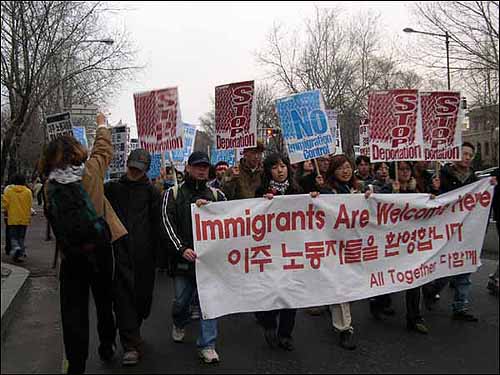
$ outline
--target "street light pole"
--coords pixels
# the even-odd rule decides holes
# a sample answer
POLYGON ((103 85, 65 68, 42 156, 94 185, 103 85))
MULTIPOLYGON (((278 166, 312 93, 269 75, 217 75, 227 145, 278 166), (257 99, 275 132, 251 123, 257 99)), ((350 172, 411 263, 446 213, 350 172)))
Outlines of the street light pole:
MULTIPOLYGON (((109 46, 113 44, 115 40, 108 38, 104 39, 92 40, 81 40, 76 42, 75 44, 88 43, 101 43, 105 44, 109 46)), ((60 109, 60 111, 64 111, 64 92, 63 88, 62 81, 60 80, 58 88, 58 101, 60 109)))
POLYGON ((445 33, 446 52, 447 60, 447 79, 448 91, 452 90, 451 89, 451 82, 450 71, 449 52, 449 34, 447 30, 445 33))
MULTIPOLYGON (((440 34, 428 32, 421 31, 417 31, 411 28, 406 28, 402 31, 409 33, 416 33, 440 37, 444 37, 445 39, 446 50, 447 70, 447 85, 448 91, 451 91, 451 76, 450 72, 449 51, 449 35, 448 31, 445 31, 445 34, 440 34)), ((435 170, 436 176, 440 177, 440 165, 439 161, 436 161, 435 166, 435 170)))
POLYGON ((447 87, 450 92, 451 89, 451 75, 450 71, 449 54, 449 35, 448 31, 445 31, 445 34, 440 34, 415 30, 411 28, 406 28, 402 31, 409 33, 415 33, 434 36, 440 37, 444 37, 445 39, 446 48, 447 70, 447 87))

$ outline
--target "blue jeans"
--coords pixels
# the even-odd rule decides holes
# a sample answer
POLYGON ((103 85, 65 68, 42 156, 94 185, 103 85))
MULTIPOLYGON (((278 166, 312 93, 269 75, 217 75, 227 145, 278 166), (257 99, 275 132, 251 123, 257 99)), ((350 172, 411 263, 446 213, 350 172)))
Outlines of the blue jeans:
POLYGON ((450 280, 453 281, 455 288, 454 297, 452 305, 453 312, 462 312, 467 311, 467 307, 469 303, 469 299, 471 283, 470 278, 470 273, 465 274, 461 274, 453 276, 435 280, 433 284, 433 291, 435 294, 440 293, 443 288, 447 285, 450 280))
POLYGON ((27 226, 23 225, 13 225, 9 227, 9 232, 11 244, 11 249, 14 253, 15 258, 21 257, 25 255, 25 247, 24 242, 27 230, 27 226))
MULTIPOLYGON (((196 287, 196 281, 194 277, 184 276, 174 276, 175 299, 173 305, 172 315, 175 326, 179 328, 184 328, 191 320, 190 307, 196 287)), ((200 333, 197 342, 198 348, 214 348, 217 336, 217 320, 213 319, 205 320, 200 317, 200 333)))

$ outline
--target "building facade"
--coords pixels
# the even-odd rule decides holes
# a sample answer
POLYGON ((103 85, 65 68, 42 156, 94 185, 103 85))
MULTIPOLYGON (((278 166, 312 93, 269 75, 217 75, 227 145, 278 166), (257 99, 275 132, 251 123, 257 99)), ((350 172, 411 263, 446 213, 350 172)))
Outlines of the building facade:
POLYGON ((499 165, 499 109, 498 105, 490 105, 488 106, 474 107, 469 110, 462 135, 464 141, 470 142, 475 146, 477 155, 476 162, 476 168, 487 168, 499 165))

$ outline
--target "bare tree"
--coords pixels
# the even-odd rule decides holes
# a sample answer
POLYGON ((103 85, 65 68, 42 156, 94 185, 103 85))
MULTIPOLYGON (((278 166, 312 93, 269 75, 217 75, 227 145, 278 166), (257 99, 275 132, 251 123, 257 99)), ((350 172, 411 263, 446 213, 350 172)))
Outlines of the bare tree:
POLYGON ((339 121, 345 152, 352 156, 353 150, 352 146, 357 142, 359 121, 366 114, 367 98, 369 90, 397 88, 421 83, 418 75, 410 71, 402 71, 392 52, 386 50, 382 44, 383 39, 379 27, 378 16, 372 13, 360 14, 350 20, 343 16, 341 9, 317 9, 314 17, 306 21, 305 32, 288 33, 282 26, 275 25, 269 35, 267 47, 257 55, 258 61, 268 70, 270 80, 277 84, 287 94, 316 89, 321 89, 327 107, 339 111, 339 121), (296 35, 303 35, 302 40, 296 35))
MULTIPOLYGON (((499 48, 499 1, 440 1, 438 2, 423 2, 415 5, 414 11, 419 21, 420 27, 427 31, 443 34, 448 32, 450 40, 449 48, 452 79, 452 88, 462 89, 472 96, 471 101, 480 104, 494 104, 498 103, 499 94, 498 90, 499 48)), ((416 59, 426 66, 442 73, 446 66, 444 40, 434 37, 422 37, 416 43, 419 47, 415 52, 416 59)))
POLYGON ((2 140, 1 163, 1 181, 4 180, 6 163, 12 147, 19 144, 36 112, 60 109, 71 105, 71 102, 86 100, 93 102, 107 99, 119 85, 127 79, 136 67, 132 65, 134 54, 126 34, 115 32, 110 36, 105 24, 106 4, 101 2, 31 1, 1 1, 1 75, 2 99, 8 100, 10 115, 2 140), (112 46, 91 42, 110 38, 115 41, 112 46))

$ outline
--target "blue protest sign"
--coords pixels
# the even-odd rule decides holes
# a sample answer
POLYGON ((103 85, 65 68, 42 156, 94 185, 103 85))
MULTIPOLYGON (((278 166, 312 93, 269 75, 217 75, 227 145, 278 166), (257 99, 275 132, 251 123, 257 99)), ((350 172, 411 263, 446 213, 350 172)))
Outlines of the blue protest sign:
POLYGON ((88 143, 86 135, 85 127, 81 126, 73 126, 73 136, 83 145, 88 148, 88 143))
POLYGON ((160 176, 161 166, 161 154, 157 153, 153 154, 151 154, 151 163, 150 168, 147 174, 150 179, 156 178, 160 176))
POLYGON ((335 141, 334 136, 332 136, 324 103, 319 89, 293 95, 276 101, 276 107, 291 163, 295 163, 316 158, 334 153, 335 141))

